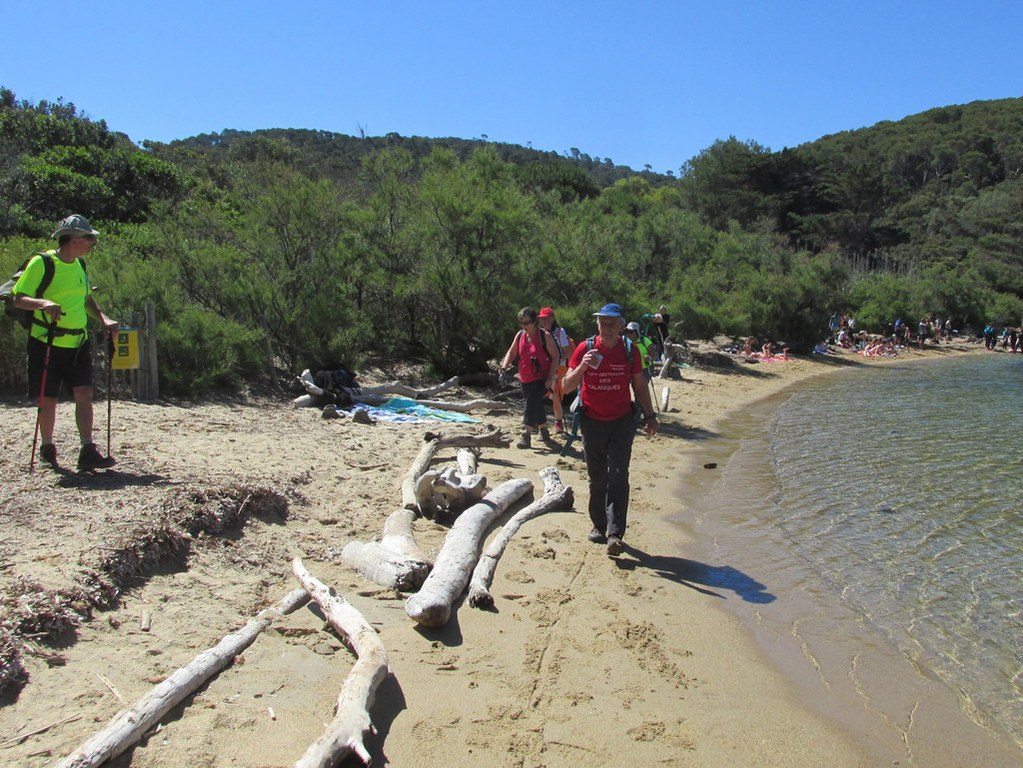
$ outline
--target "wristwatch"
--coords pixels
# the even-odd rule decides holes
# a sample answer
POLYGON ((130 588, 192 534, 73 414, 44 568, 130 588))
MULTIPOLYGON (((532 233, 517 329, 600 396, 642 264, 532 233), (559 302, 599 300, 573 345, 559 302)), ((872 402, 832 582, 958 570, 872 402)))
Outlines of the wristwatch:
POLYGON ((650 421, 656 421, 657 417, 656 418, 656 414, 652 413, 644 416, 643 423, 645 424, 649 422, 650 421))

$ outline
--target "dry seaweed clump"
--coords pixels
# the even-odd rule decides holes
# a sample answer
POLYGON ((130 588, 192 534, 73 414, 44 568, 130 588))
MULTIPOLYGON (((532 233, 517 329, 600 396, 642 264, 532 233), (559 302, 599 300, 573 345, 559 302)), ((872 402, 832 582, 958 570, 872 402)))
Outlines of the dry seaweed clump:
POLYGON ((123 587, 160 562, 184 555, 197 535, 215 534, 243 526, 248 517, 279 521, 287 516, 288 502, 282 495, 267 487, 237 485, 223 488, 187 488, 165 504, 158 518, 164 521, 158 525, 142 525, 125 537, 124 541, 91 567, 84 569, 77 580, 92 607, 108 607, 115 604, 123 587))
POLYGON ((170 515, 182 529, 193 535, 200 533, 215 534, 242 525, 250 516, 269 522, 281 522, 287 517, 288 501, 283 495, 266 486, 230 486, 216 489, 202 488, 188 489, 182 493, 182 497, 175 506, 176 511, 170 515))
POLYGON ((22 643, 19 637, 12 628, 4 624, 0 624, 0 691, 12 684, 21 684, 24 680, 24 670, 21 657, 22 643))
POLYGON ((21 660, 31 640, 52 640, 67 631, 75 629, 94 608, 108 608, 116 605, 124 589, 162 561, 186 555, 194 538, 206 534, 217 534, 242 526, 249 517, 276 522, 285 520, 288 510, 288 500, 270 487, 236 485, 223 488, 192 488, 181 491, 162 505, 155 515, 157 522, 138 523, 112 547, 96 547, 103 553, 96 562, 84 563, 70 589, 46 590, 43 585, 21 577, 14 579, 0 596, 0 691, 10 684, 22 684, 27 677, 21 660))
POLYGON ((73 608, 79 601, 79 595, 47 590, 41 585, 23 577, 17 577, 0 596, 0 691, 11 683, 22 683, 25 678, 22 656, 27 638, 55 638, 65 631, 79 626, 82 616, 73 608))

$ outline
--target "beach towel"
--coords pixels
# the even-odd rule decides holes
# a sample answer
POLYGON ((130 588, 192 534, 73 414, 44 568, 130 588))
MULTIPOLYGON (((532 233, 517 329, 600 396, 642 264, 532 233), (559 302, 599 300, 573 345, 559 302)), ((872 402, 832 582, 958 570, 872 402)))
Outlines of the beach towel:
POLYGON ((354 405, 349 413, 353 413, 357 409, 366 411, 374 420, 389 423, 408 423, 415 424, 430 421, 444 421, 458 423, 479 423, 479 421, 462 413, 447 411, 422 405, 411 399, 397 397, 375 406, 358 403, 354 405))

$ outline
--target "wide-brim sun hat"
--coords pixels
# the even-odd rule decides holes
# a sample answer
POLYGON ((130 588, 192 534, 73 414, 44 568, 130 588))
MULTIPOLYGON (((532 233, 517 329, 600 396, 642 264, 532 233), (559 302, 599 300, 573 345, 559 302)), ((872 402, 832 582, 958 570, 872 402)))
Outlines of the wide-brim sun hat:
POLYGON ((624 317, 624 311, 620 305, 616 303, 609 303, 600 308, 597 312, 593 313, 593 316, 602 317, 624 317))
POLYGON ((60 222, 57 229, 50 237, 56 239, 65 235, 72 235, 76 236, 91 235, 96 236, 100 234, 97 230, 93 229, 91 224, 85 217, 78 214, 72 214, 60 222))

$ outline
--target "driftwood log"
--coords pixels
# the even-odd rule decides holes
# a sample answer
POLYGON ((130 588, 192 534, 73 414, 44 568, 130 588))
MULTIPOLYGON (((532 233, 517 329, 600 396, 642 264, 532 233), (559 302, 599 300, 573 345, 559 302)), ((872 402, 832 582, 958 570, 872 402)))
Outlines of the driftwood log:
POLYGON ((657 375, 658 378, 669 378, 672 371, 673 357, 670 350, 670 342, 664 345, 664 349, 662 353, 663 362, 657 375))
POLYGON ((478 466, 478 461, 480 453, 478 449, 464 447, 459 449, 456 455, 456 462, 460 475, 465 476, 471 476, 477 474, 478 466))
POLYGON ((486 489, 486 478, 481 474, 462 475, 453 467, 443 470, 428 470, 417 480, 415 492, 417 509, 426 517, 434 518, 442 511, 454 515, 482 499, 486 489))
POLYGON ((505 437, 500 429, 492 428, 489 432, 482 434, 455 434, 449 435, 426 433, 423 446, 404 477, 402 484, 402 507, 420 512, 416 496, 416 489, 419 478, 428 470, 436 454, 441 448, 454 447, 480 448, 485 447, 509 447, 510 439, 505 437))
MULTIPOLYGON (((415 389, 396 381, 377 386, 363 387, 358 389, 341 387, 354 402, 359 402, 369 405, 380 405, 394 396, 398 396, 416 400, 417 404, 433 408, 457 412, 469 412, 475 410, 508 410, 508 404, 500 401, 476 399, 464 402, 430 400, 429 398, 458 385, 459 377, 453 377, 438 385, 424 389, 415 389)), ((297 379, 306 391, 306 394, 297 397, 291 402, 297 407, 305 407, 321 405, 331 396, 315 383, 313 375, 307 368, 297 379)))
POLYGON ((310 595, 305 588, 294 590, 277 603, 261 611, 237 632, 226 636, 215 646, 200 653, 187 665, 178 669, 131 707, 123 710, 110 720, 106 727, 59 763, 57 768, 82 768, 98 766, 121 754, 142 738, 163 716, 200 687, 210 678, 228 666, 235 657, 243 651, 276 619, 297 609, 308 601, 310 595))
POLYGON ((424 389, 415 389, 399 382, 395 381, 376 386, 361 387, 360 391, 363 396, 372 395, 396 395, 416 399, 428 398, 459 385, 459 377, 453 377, 433 387, 424 389))
POLYGON ((428 575, 432 563, 416 542, 412 530, 412 522, 416 515, 415 511, 402 508, 392 513, 385 522, 380 542, 369 542, 353 541, 346 545, 341 553, 341 558, 366 578, 376 584, 406 592, 414 592, 420 588, 428 575))
POLYGON ((665 342, 662 352, 662 357, 663 361, 658 374, 658 378, 677 378, 673 364, 677 363, 681 364, 683 360, 679 350, 683 349, 682 345, 673 344, 672 342, 665 342))
POLYGON ((433 568, 419 592, 410 596, 405 604, 406 613, 420 625, 433 628, 441 627, 449 620, 453 604, 464 592, 479 556, 487 529, 506 509, 532 490, 533 484, 527 479, 516 479, 502 483, 477 504, 468 509, 457 518, 446 536, 433 568))
POLYGON ((511 539, 524 523, 542 514, 555 510, 571 508, 574 503, 574 494, 572 488, 563 484, 556 467, 546 467, 539 472, 545 490, 541 497, 514 514, 489 542, 473 571, 469 586, 468 599, 470 606, 487 609, 494 607, 494 599, 489 591, 499 560, 511 539))
POLYGON ((389 672, 387 653, 377 633, 358 610, 310 574, 297 557, 292 564, 293 572, 308 593, 321 607, 329 623, 351 647, 357 658, 339 693, 334 718, 325 731, 295 764, 295 768, 328 768, 336 765, 353 752, 367 765, 372 762, 363 742, 364 734, 375 731, 369 713, 378 686, 389 672))

